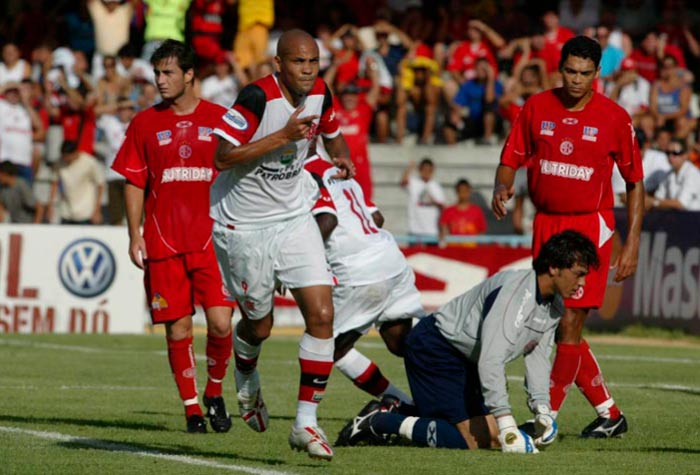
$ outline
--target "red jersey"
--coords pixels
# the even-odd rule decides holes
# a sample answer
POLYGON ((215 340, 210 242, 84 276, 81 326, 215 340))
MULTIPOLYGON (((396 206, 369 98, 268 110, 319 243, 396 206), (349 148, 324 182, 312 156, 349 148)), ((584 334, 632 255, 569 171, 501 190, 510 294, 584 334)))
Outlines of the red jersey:
POLYGON ((461 209, 459 205, 455 205, 445 208, 442 213, 439 221, 440 225, 447 225, 450 235, 473 235, 480 234, 486 231, 487 223, 483 211, 479 206, 471 204, 465 209, 461 209))
POLYGON ((371 199, 372 195, 372 189, 371 172, 368 155, 369 131, 373 116, 373 108, 363 99, 359 99, 357 108, 353 110, 349 110, 343 109, 340 101, 336 101, 335 108, 336 119, 339 121, 340 130, 346 140, 349 150, 351 159, 356 168, 356 174, 355 178, 361 186, 366 198, 371 199))
POLYGON ((570 214, 589 213, 612 208, 613 202, 611 179, 613 163, 617 165, 626 182, 635 183, 643 178, 640 152, 630 117, 626 111, 613 101, 596 92, 582 111, 567 111, 557 95, 562 89, 558 88, 540 93, 530 97, 514 123, 501 155, 501 164, 516 169, 522 166, 528 166, 528 184, 530 196, 538 211, 554 214, 570 214))
POLYGON ((486 58, 492 67, 495 74, 498 75, 498 66, 494 55, 487 43, 483 41, 475 44, 468 41, 464 41, 457 46, 447 67, 448 71, 461 72, 467 80, 475 78, 475 67, 477 59, 486 58))
POLYGON ((224 8, 222 0, 193 0, 191 6, 191 27, 193 34, 219 34, 223 32, 222 20, 221 16, 224 8))
POLYGON ((533 53, 533 57, 538 58, 542 58, 546 64, 547 72, 551 73, 558 70, 559 62, 563 46, 567 41, 575 36, 571 30, 560 26, 555 33, 547 33, 544 35, 545 39, 545 44, 542 50, 537 52, 533 53))
MULTIPOLYGON (((638 74, 648 81, 652 83, 658 78, 659 68, 659 58, 654 54, 646 54, 642 49, 634 49, 630 57, 635 61, 638 74)), ((686 68, 686 62, 681 49, 674 45, 666 45, 664 52, 664 56, 670 55, 670 56, 674 57, 679 67, 686 68)))
POLYGON ((73 110, 66 107, 61 110, 60 120, 64 131, 64 140, 70 140, 78 143, 78 150, 94 156, 94 147, 96 127, 96 120, 93 107, 89 106, 84 110, 73 110))
POLYGON ((112 168, 134 185, 145 190, 145 211, 144 236, 149 259, 161 259, 180 254, 201 251, 210 245, 213 222, 209 216, 209 196, 210 186, 217 174, 214 164, 214 156, 218 141, 211 133, 226 112, 224 108, 201 99, 194 112, 187 115, 177 115, 169 107, 158 104, 136 115, 128 127, 125 140, 117 155, 112 168))

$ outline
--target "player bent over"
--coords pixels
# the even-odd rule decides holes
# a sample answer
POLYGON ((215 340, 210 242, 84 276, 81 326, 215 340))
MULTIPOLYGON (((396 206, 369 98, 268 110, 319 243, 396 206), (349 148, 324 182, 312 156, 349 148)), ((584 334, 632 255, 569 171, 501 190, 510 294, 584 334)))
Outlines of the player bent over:
POLYGON ((306 160, 305 168, 320 187, 321 195, 312 211, 317 221, 326 245, 326 257, 338 282, 333 288, 333 301, 334 311, 333 332, 335 340, 334 365, 359 388, 379 398, 385 395, 393 396, 403 402, 411 403, 411 398, 388 381, 375 363, 354 348, 355 342, 375 324, 389 350, 397 356, 403 356, 404 340, 412 328, 412 318, 420 318, 425 315, 415 283, 415 276, 391 234, 381 229, 384 219, 378 208, 366 198, 360 185, 356 180, 337 180, 333 178, 340 170, 319 156, 314 156, 306 160))
POLYGON ((236 325, 234 343, 239 409, 242 417, 252 429, 261 432, 267 428, 268 417, 261 393, 257 362, 262 342, 269 337, 273 322, 272 307, 274 292, 279 282, 291 291, 305 320, 306 330, 300 342, 299 359, 301 370, 296 417, 289 439, 291 448, 307 451, 313 458, 332 459, 333 451, 317 421, 317 407, 324 394, 333 363, 333 310, 331 288, 333 281, 325 258, 322 237, 310 211, 315 199, 309 197, 302 168, 310 146, 321 135, 328 151, 342 170, 341 175, 350 177, 353 172, 346 145, 334 114, 330 89, 318 76, 319 54, 315 39, 302 30, 289 30, 280 37, 275 58, 279 72, 254 81, 241 91, 233 107, 226 112, 214 133, 220 137, 215 162, 221 173, 211 189, 211 215, 214 219, 213 239, 226 284, 242 310, 242 320, 236 325))
POLYGON ((112 168, 127 178, 125 197, 130 245, 129 254, 133 263, 145 271, 144 280, 153 323, 165 323, 169 362, 181 397, 184 403, 188 432, 206 432, 206 426, 198 400, 195 362, 192 345, 192 318, 195 300, 205 308, 207 324, 207 343, 208 379, 204 394, 204 401, 212 428, 218 432, 227 432, 232 425, 222 397, 222 383, 232 351, 231 321, 233 304, 226 294, 211 241, 212 221, 209 215, 209 188, 217 173, 213 160, 217 142, 209 135, 226 109, 195 97, 193 90, 195 54, 188 45, 168 39, 155 51, 151 59, 162 102, 136 115, 126 133, 126 137, 112 168), (141 219, 145 215, 143 236, 140 231, 141 219))
POLYGON ((418 445, 449 448, 489 448, 496 437, 503 452, 537 453, 536 445, 546 445, 556 438, 556 423, 552 417, 549 398, 550 355, 557 326, 564 312, 563 298, 569 297, 584 285, 587 272, 599 264, 596 248, 590 240, 576 231, 567 230, 551 237, 544 245, 531 270, 502 271, 449 302, 432 315, 421 320, 407 337, 404 361, 417 417, 391 411, 383 411, 378 408, 359 415, 342 430, 340 438, 349 445, 384 435, 397 434, 418 445), (509 404, 505 364, 524 355, 528 405, 535 415, 535 440, 517 427, 509 404))

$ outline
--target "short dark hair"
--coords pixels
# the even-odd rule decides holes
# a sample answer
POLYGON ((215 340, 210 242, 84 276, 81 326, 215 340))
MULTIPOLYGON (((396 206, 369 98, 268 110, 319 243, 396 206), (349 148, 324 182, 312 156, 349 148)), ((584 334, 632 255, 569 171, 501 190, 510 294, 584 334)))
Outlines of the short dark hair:
POLYGON ((434 168, 434 164, 433 160, 427 157, 426 157, 422 159, 421 160, 418 167, 419 169, 426 165, 430 166, 434 168))
POLYGON ((62 143, 60 151, 62 155, 63 154, 68 154, 76 152, 78 149, 78 144, 76 141, 70 140, 66 140, 62 143))
POLYGON ((150 61, 153 66, 162 61, 173 57, 178 60, 178 64, 182 71, 185 72, 195 69, 196 55, 191 46, 179 41, 171 39, 167 39, 158 47, 152 55, 150 61))
POLYGON ((470 183, 467 179, 462 178, 458 180, 455 185, 455 190, 458 190, 460 186, 464 186, 463 185, 468 187, 471 188, 471 184, 470 183))
POLYGON ((17 165, 7 160, 0 162, 0 173, 4 173, 13 176, 18 176, 19 174, 19 169, 17 165))
POLYGON ((579 232, 572 230, 566 230, 550 237, 541 248, 539 254, 533 261, 533 268, 538 275, 543 274, 548 272, 550 268, 565 269, 573 267, 576 263, 589 268, 598 268, 600 263, 596 247, 591 240, 579 232))
POLYGON ((598 68, 601 60, 602 52, 600 44, 595 40, 586 36, 576 36, 566 42, 562 49, 559 65, 560 71, 569 56, 575 56, 580 58, 593 60, 596 69, 598 68))
POLYGON ((127 43, 118 50, 117 55, 120 58, 136 58, 138 55, 136 48, 133 44, 127 43))

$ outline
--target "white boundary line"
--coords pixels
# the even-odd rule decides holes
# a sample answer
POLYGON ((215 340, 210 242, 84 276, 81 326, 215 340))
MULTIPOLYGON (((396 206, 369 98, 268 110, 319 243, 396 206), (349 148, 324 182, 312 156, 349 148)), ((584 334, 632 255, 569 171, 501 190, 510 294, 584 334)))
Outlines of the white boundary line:
POLYGON ((43 439, 78 444, 104 450, 115 452, 122 452, 142 457, 147 457, 209 468, 214 468, 237 472, 241 472, 256 475, 289 475, 293 472, 288 472, 253 468, 243 465, 233 465, 181 455, 168 454, 153 450, 145 450, 130 445, 83 437, 78 437, 60 433, 25 429, 14 427, 0 426, 0 432, 30 436, 43 439))
MULTIPOLYGON (((611 387, 627 388, 632 389, 656 389, 661 390, 684 391, 700 394, 700 387, 696 386, 691 386, 669 383, 633 383, 611 382, 606 382, 607 385, 611 387)), ((524 376, 514 375, 508 375, 506 380, 517 382, 524 382, 524 376)))

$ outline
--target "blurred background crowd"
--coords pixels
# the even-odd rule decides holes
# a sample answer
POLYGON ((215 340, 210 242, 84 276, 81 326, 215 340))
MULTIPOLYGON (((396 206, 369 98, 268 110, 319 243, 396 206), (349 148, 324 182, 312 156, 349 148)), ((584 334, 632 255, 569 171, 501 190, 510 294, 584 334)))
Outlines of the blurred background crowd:
MULTIPOLYGON (((470 141, 477 147, 496 147, 502 142, 525 100, 534 93, 560 85, 558 62, 562 45, 577 33, 597 38, 603 49, 600 76, 593 87, 625 107, 632 117, 644 158, 650 207, 680 207, 666 203, 680 186, 690 190, 691 198, 677 199, 681 209, 700 209, 700 142, 698 135, 700 72, 700 5, 680 0, 569 0, 534 2, 519 1, 397 0, 303 0, 291 2, 259 0, 5 0, 0 7, 0 222, 123 223, 123 178, 108 170, 133 115, 159 101, 149 57, 166 37, 189 42, 199 56, 197 87, 201 96, 229 108, 244 85, 274 71, 275 44, 282 31, 298 26, 315 35, 319 46, 321 73, 336 95, 338 115, 366 194, 373 195, 368 142, 392 144, 412 143, 438 146, 470 141)), ((456 205, 449 206, 438 184, 430 184, 434 165, 428 158, 395 178, 409 193, 409 228, 412 206, 429 213, 427 236, 487 233, 482 209, 470 203, 471 184, 462 178, 455 185, 456 205)), ((624 193, 624 183, 613 183, 617 192, 624 193)), ((410 233, 424 234, 418 227, 410 233)))

